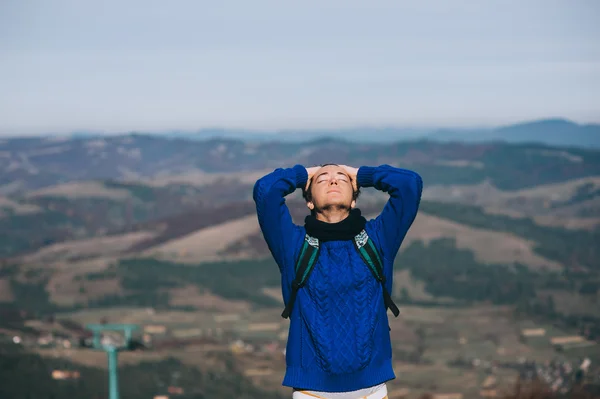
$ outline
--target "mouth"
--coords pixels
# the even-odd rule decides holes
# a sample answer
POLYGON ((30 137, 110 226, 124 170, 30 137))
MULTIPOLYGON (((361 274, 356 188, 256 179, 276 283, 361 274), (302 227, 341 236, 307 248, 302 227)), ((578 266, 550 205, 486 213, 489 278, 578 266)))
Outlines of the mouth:
POLYGON ((330 193, 341 193, 341 191, 337 190, 330 190, 326 192, 329 194, 330 193))

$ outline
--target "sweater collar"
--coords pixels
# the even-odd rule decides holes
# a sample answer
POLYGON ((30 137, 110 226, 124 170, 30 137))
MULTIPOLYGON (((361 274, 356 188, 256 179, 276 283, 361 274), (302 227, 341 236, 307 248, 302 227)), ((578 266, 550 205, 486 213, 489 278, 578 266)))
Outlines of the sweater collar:
POLYGON ((354 209, 350 210, 348 217, 337 223, 329 223, 319 220, 313 215, 306 216, 305 221, 305 228, 308 235, 323 241, 351 240, 364 229, 367 220, 361 215, 361 211, 355 207, 354 209))

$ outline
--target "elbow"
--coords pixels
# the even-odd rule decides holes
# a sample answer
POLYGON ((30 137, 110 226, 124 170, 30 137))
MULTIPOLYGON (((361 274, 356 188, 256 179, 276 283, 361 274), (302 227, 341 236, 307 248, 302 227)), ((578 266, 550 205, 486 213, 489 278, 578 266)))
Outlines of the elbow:
POLYGON ((422 178, 420 174, 414 171, 410 170, 403 170, 404 178, 404 191, 411 194, 408 195, 415 196, 418 202, 422 195, 423 186, 423 182, 422 178))
POLYGON ((253 198, 256 204, 259 205, 272 201, 271 197, 280 195, 276 189, 276 181, 273 181, 272 177, 267 175, 256 182, 253 189, 253 198))
POLYGON ((422 195, 423 186, 423 182, 422 178, 417 172, 413 172, 414 176, 414 188, 417 195, 417 197, 420 201, 420 199, 422 195))
POLYGON ((402 172, 408 179, 407 179, 414 188, 420 193, 422 189, 423 181, 421 175, 417 172, 413 170, 405 169, 403 169, 402 172))
POLYGON ((404 184, 417 194, 418 197, 420 197, 422 193, 423 181, 421 175, 417 172, 413 170, 406 169, 402 169, 401 172, 404 177, 404 184))
POLYGON ((423 185, 423 181, 421 175, 418 173, 414 171, 413 170, 413 175, 415 183, 419 188, 419 190, 421 190, 423 185))
POLYGON ((257 180, 253 188, 253 199, 256 203, 260 202, 261 198, 265 198, 264 197, 265 190, 266 192, 264 178, 260 178, 262 179, 257 180))
POLYGON ((267 193, 270 191, 276 180, 274 175, 282 169, 276 169, 275 171, 263 176, 256 181, 253 188, 253 198, 255 202, 259 202, 263 200, 267 193))
POLYGON ((381 165, 380 168, 386 170, 400 174, 404 180, 410 180, 418 184, 422 185, 422 178, 419 173, 411 169, 407 169, 398 167, 391 166, 386 164, 387 165, 381 165))
POLYGON ((419 173, 413 170, 405 169, 404 168, 403 172, 408 174, 414 181, 418 182, 422 182, 422 178, 419 173))

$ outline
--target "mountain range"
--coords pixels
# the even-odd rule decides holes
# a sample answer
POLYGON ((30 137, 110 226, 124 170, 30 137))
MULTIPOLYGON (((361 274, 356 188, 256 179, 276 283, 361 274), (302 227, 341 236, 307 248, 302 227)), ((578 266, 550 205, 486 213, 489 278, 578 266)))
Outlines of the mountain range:
POLYGON ((430 139, 448 141, 478 142, 491 141, 502 141, 514 143, 543 143, 551 145, 578 147, 600 147, 600 125, 596 124, 581 125, 564 119, 548 119, 539 121, 527 122, 485 130, 475 130, 467 131, 443 129, 426 136, 430 139))
MULTIPOLYGON (((50 331, 75 341, 86 323, 138 323, 143 329, 162 328, 166 333, 152 333, 149 351, 122 355, 122 361, 141 362, 140 369, 167 357, 211 373, 222 369, 235 376, 250 376, 256 386, 274 391, 281 387, 287 324, 281 317, 281 277, 260 231, 252 195, 254 181, 278 167, 338 162, 355 166, 389 164, 414 170, 423 177, 424 189, 418 215, 404 239, 394 265, 394 300, 401 308, 401 317, 389 319, 396 367, 410 377, 390 383, 390 392, 400 392, 409 381, 414 394, 422 391, 421 381, 435 381, 437 392, 465 392, 465 397, 477 397, 483 377, 462 368, 472 356, 483 364, 517 364, 522 358, 548 360, 560 355, 575 363, 585 356, 600 364, 600 221, 600 149, 527 142, 470 141, 460 132, 457 140, 421 136, 387 141, 360 141, 337 135, 290 140, 231 137, 221 131, 213 137, 198 136, 194 139, 137 133, 103 136, 5 138, 0 143, 0 360, 4 359, 3 342, 14 348, 14 336, 28 343, 31 354, 65 360, 81 370, 82 383, 89 384, 90 351, 79 348, 46 348, 42 338, 50 331), (551 340, 574 336, 578 347, 556 349, 551 340), (547 331, 547 336, 523 339, 522 330, 547 331), (239 353, 239 342, 251 343, 257 351, 239 353), (470 375, 469 383, 456 377, 470 375)), ((365 187, 357 204, 367 219, 378 216, 388 195, 365 187)), ((308 211, 298 191, 285 198, 294 222, 301 225, 308 211)), ((32 373, 22 354, 13 364, 24 365, 17 375, 32 373)), ((560 128, 537 130, 560 140, 560 128)), ((40 374, 46 376, 51 366, 40 361, 40 374)), ((105 356, 99 353, 94 365, 105 367, 105 356)), ((155 373, 147 391, 153 394, 155 373)), ((174 362, 178 374, 184 366, 174 362)), ((184 388, 193 388, 197 377, 184 388)))
MULTIPOLYGON (((600 148, 600 124, 579 124, 563 118, 553 118, 522 122, 515 124, 492 127, 466 128, 422 127, 366 126, 362 127, 331 129, 288 129, 276 131, 265 131, 242 129, 207 128, 196 131, 185 131, 177 130, 156 132, 152 134, 163 137, 176 138, 191 140, 205 140, 213 138, 224 138, 263 142, 268 141, 293 142, 304 142, 327 138, 340 139, 357 142, 370 143, 386 143, 417 140, 421 139, 435 141, 533 143, 573 147, 592 148, 600 148)), ((99 133, 85 132, 78 132, 69 136, 73 138, 81 138, 102 137, 99 133)), ((138 134, 148 134, 140 132, 134 132, 138 134)))
POLYGON ((367 143, 338 138, 324 138, 301 142, 275 141, 256 141, 227 138, 214 138, 202 140, 192 140, 154 135, 130 134, 126 135, 72 139, 67 137, 29 138, 6 139, 0 142, 0 195, 16 194, 68 182, 90 180, 113 180, 132 181, 164 179, 176 176, 179 181, 217 178, 222 173, 257 173, 283 166, 296 164, 313 165, 332 162, 341 164, 368 165, 388 164, 413 168, 419 171, 428 185, 441 184, 477 184, 486 181, 501 189, 516 189, 529 187, 536 184, 546 184, 600 174, 600 158, 598 150, 572 147, 558 147, 541 144, 514 144, 494 142, 481 143, 447 142, 420 139, 385 143, 377 142, 367 143))

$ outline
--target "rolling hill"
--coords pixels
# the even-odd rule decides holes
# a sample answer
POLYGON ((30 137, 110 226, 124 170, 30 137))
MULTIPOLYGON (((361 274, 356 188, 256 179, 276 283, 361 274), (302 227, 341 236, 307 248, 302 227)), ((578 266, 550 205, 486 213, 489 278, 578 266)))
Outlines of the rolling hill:
POLYGON ((0 142, 0 195, 19 195, 56 185, 63 185, 64 190, 70 189, 63 184, 80 181, 103 180, 137 183, 148 180, 167 181, 172 179, 195 184, 206 184, 207 180, 215 181, 214 173, 233 173, 231 183, 235 184, 236 172, 259 174, 278 167, 296 164, 314 165, 329 162, 356 165, 375 165, 382 164, 401 165, 419 171, 428 185, 477 184, 487 180, 500 189, 515 190, 543 184, 563 182, 571 179, 600 175, 600 150, 555 147, 537 144, 465 143, 444 143, 425 140, 387 143, 358 143, 340 139, 322 139, 301 143, 291 143, 278 141, 252 142, 230 139, 216 139, 197 141, 138 135, 127 135, 91 139, 43 138, 9 139, 0 142))
MULTIPOLYGON (((37 250, 5 260, 6 277, 0 279, 13 292, 29 285, 47 294, 45 307, 50 310, 57 306, 106 306, 110 303, 139 304, 162 303, 164 307, 171 303, 168 296, 178 297, 178 292, 187 286, 179 284, 173 286, 161 284, 143 288, 144 292, 152 298, 143 300, 135 294, 148 270, 154 270, 158 280, 169 281, 170 276, 193 273, 183 280, 202 289, 187 291, 188 298, 200 298, 205 294, 223 291, 221 286, 236 287, 244 280, 241 276, 227 275, 219 284, 203 282, 209 275, 213 277, 216 264, 230 264, 233 269, 238 262, 249 262, 260 267, 262 278, 258 284, 263 288, 275 287, 278 283, 276 268, 269 259, 269 252, 260 233, 252 202, 233 202, 226 205, 191 211, 138 224, 132 231, 66 241, 42 247, 37 250), (115 266, 123 263, 135 269, 126 284, 115 266), (158 288, 164 299, 154 298, 158 288), (211 272, 194 272, 196 267, 211 272), (9 265, 21 265, 18 269, 10 269, 9 265), (146 268, 155 263, 154 269, 146 268)), ((597 276, 599 255, 593 244, 599 238, 600 230, 567 229, 563 227, 549 227, 538 224, 532 219, 486 213, 485 208, 452 202, 434 202, 423 200, 420 211, 400 251, 400 255, 414 251, 414 244, 423 245, 427 251, 451 251, 470 254, 473 263, 480 265, 523 266, 535 273, 561 274, 566 270, 583 272, 589 276, 597 276), (443 240, 450 240, 450 247, 438 247, 443 240)), ((301 202, 293 198, 288 202, 295 223, 301 223, 307 210, 301 202)), ((383 205, 382 201, 363 202, 361 208, 367 216, 375 217, 383 205)), ((408 262, 400 261, 400 268, 426 267, 422 260, 410 258, 408 262)), ((227 295, 227 300, 238 300, 244 289, 232 289, 227 295)), ((252 294, 259 305, 268 300, 261 294, 252 294)), ((189 300, 197 304, 202 300, 189 300)), ((251 269, 252 276, 257 270, 251 269)))
MULTIPOLYGON (((508 363, 524 355, 546 360, 559 353, 549 344, 543 346, 520 341, 520 325, 542 325, 553 338, 567 332, 587 337, 586 345, 600 337, 600 151, 533 144, 470 143, 417 141, 381 144, 324 139, 303 143, 215 139, 200 141, 133 135, 101 138, 8 140, 1 144, 5 155, 0 158, 0 257, 0 335, 43 334, 47 331, 65 331, 42 321, 54 316, 64 322, 131 322, 167 328, 170 332, 147 353, 123 355, 122 359, 135 364, 143 359, 153 362, 170 355, 195 368, 213 370, 224 367, 211 356, 223 357, 232 370, 253 378, 255 386, 278 390, 284 361, 279 351, 286 334, 286 324, 279 316, 282 307, 279 272, 260 233, 251 196, 255 180, 276 167, 334 161, 353 164, 392 164, 414 169, 422 175, 425 183, 420 211, 396 258, 393 298, 401 307, 402 317, 391 320, 396 368, 410 374, 416 391, 429 384, 432 374, 449 376, 442 385, 459 391, 463 378, 475 390, 479 383, 474 372, 460 369, 466 355, 508 363), (251 354, 232 355, 243 338, 262 346, 251 354), (22 325, 2 318, 7 314, 17 314, 26 320, 22 325), (428 347, 423 356, 424 336, 428 347)), ((38 355, 69 357, 71 367, 105 365, 105 359, 79 350, 34 349, 38 355)), ((367 217, 375 217, 383 207, 387 195, 365 188, 357 204, 367 217)), ((301 224, 308 211, 298 191, 286 199, 295 223, 301 224)), ((587 346, 591 357, 600 356, 597 346, 587 346)))
POLYGON ((497 142, 520 143, 543 143, 547 145, 556 146, 591 148, 600 148, 600 125, 596 124, 581 125, 565 119, 555 118, 526 122, 484 130, 473 130, 467 131, 443 129, 426 136, 433 140, 467 142, 497 142))

